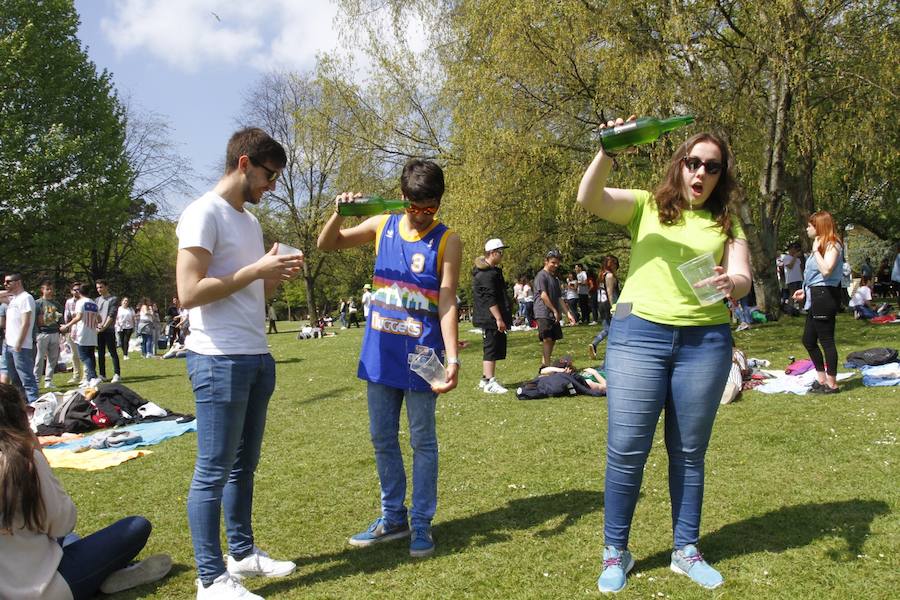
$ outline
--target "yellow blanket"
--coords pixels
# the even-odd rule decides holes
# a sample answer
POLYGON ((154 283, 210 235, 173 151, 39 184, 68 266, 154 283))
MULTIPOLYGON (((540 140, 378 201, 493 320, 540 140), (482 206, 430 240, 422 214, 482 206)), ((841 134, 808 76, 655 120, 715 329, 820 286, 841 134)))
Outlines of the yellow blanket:
POLYGON ((99 470, 118 465, 126 461, 152 453, 152 451, 146 450, 120 451, 111 451, 91 449, 77 453, 71 450, 46 448, 43 451, 49 463, 52 468, 68 468, 92 471, 99 470))

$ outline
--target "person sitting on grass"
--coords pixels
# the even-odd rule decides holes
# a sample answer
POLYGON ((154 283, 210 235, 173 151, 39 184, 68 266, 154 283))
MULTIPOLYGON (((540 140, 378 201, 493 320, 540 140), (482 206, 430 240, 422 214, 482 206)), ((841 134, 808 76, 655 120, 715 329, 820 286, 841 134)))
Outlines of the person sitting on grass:
POLYGON ((855 319, 870 319, 878 315, 870 303, 872 299, 871 281, 871 277, 863 276, 858 287, 853 294, 849 302, 849 306, 853 310, 855 319))
POLYGON ((25 403, 16 388, 7 384, 0 384, 0 514, 0 598, 81 599, 93 598, 97 592, 113 593, 162 579, 172 567, 169 555, 158 554, 132 564, 133 560, 145 546, 151 531, 151 523, 144 517, 130 516, 82 539, 72 533, 76 520, 76 509, 72 500, 55 477, 29 425, 25 403))

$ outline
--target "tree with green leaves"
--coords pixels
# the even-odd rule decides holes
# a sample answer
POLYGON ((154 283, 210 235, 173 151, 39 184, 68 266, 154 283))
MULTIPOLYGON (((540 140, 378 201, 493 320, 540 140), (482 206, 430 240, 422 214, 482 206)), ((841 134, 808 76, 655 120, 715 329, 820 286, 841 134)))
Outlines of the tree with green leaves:
MULTIPOLYGON (((131 171, 124 149, 125 138, 124 115, 106 72, 98 73, 76 38, 78 18, 71 0, 7 0, 0 5, 0 126, 0 252, 7 267, 29 273, 68 273, 82 258, 91 256, 94 238, 100 232, 118 228, 129 218, 131 171)), ((89 269, 94 277, 104 274, 93 268, 89 269)))

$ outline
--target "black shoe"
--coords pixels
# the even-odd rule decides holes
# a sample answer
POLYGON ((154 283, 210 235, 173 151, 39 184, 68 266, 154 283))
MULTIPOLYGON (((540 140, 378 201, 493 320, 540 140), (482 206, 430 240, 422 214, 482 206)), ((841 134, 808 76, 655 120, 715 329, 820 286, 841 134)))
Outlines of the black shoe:
POLYGON ((811 385, 810 391, 813 392, 817 393, 821 391, 824 386, 821 384, 816 380, 811 385))

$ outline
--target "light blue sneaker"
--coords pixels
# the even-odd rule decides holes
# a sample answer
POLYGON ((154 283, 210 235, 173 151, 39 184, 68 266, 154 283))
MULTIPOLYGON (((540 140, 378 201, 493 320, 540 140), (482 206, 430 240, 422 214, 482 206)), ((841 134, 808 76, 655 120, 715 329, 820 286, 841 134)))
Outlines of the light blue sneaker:
POLYGON ((708 564, 703 558, 698 548, 692 543, 679 550, 673 552, 670 568, 673 572, 687 576, 706 589, 715 589, 723 584, 724 580, 720 573, 708 564))
POLYGON ((410 535, 410 529, 408 523, 391 525, 383 517, 379 517, 369 526, 367 530, 351 537, 348 541, 351 546, 363 547, 378 543, 406 537, 410 535))
POLYGON ((424 527, 415 527, 413 531, 410 544, 410 556, 418 558, 425 557, 432 555, 435 549, 435 545, 431 533, 430 528, 424 527))
POLYGON ((599 591, 603 593, 617 593, 624 589, 626 582, 626 575, 634 567, 634 561, 630 552, 626 550, 619 551, 614 546, 605 546, 603 553, 603 567, 597 582, 599 591))

